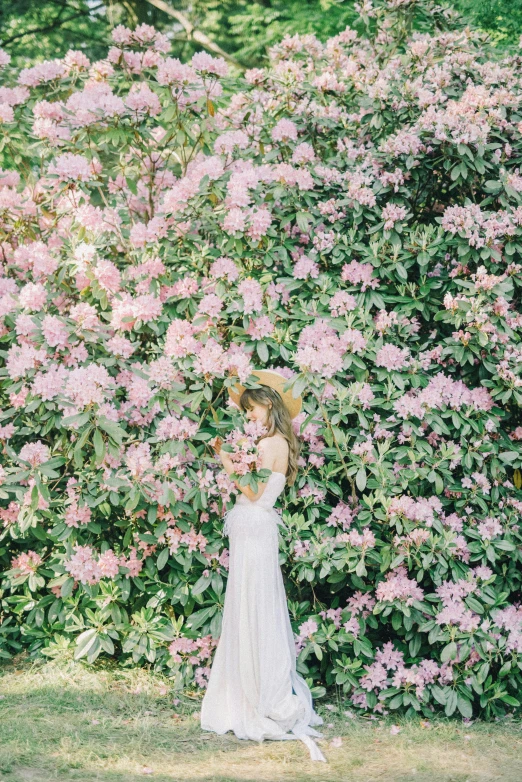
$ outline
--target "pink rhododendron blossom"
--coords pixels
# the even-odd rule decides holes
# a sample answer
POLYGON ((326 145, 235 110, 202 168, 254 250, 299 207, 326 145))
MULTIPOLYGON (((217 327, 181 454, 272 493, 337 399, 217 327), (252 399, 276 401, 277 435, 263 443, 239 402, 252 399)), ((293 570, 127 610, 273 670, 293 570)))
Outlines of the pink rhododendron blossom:
POLYGON ((11 568, 19 570, 21 575, 30 575, 36 572, 37 569, 42 562, 42 557, 36 552, 31 550, 26 552, 22 552, 18 557, 14 557, 11 561, 11 568))
POLYGON ((215 58, 205 52, 200 52, 193 55, 191 62, 191 66, 197 71, 203 72, 216 75, 222 77, 226 76, 228 72, 228 67, 225 61, 222 57, 215 58))
POLYGON ((52 61, 46 60, 32 67, 23 69, 20 73, 18 80, 20 84, 32 87, 61 78, 66 72, 66 66, 59 60, 57 59, 52 61))
POLYGON ((376 288, 379 282, 378 278, 373 277, 373 267, 369 264, 364 264, 353 260, 348 264, 344 264, 341 275, 341 280, 350 282, 353 285, 361 285, 361 289, 363 292, 369 287, 376 288))
POLYGON ((313 372, 317 372, 324 377, 331 377, 342 368, 342 356, 345 351, 342 341, 335 330, 329 325, 325 319, 319 319, 315 324, 306 326, 302 331, 299 337, 295 361, 302 368, 313 372))
POLYGON ((36 467, 50 459, 50 452, 48 446, 38 440, 38 441, 24 445, 20 452, 20 459, 28 462, 32 467, 36 467))
POLYGON ((42 321, 42 334, 48 345, 52 347, 65 347, 67 344, 69 335, 69 331, 64 323, 59 317, 51 315, 46 315, 42 321))
POLYGON ((382 218, 384 221, 384 229, 389 230, 393 228, 396 222, 403 220, 407 213, 407 209, 405 207, 395 204, 388 204, 382 211, 382 218))
POLYGON ((60 181, 65 182, 70 180, 75 181, 85 182, 89 181, 102 171, 102 167, 98 160, 90 160, 83 156, 70 153, 65 153, 60 156, 49 166, 48 173, 57 177, 60 181))
POLYGON ((423 591, 414 580, 408 578, 406 568, 401 566, 394 571, 387 574, 385 580, 380 582, 377 586, 376 593, 377 600, 391 602, 395 600, 404 601, 406 605, 411 606, 415 600, 422 600, 424 595, 423 591))
POLYGON ((375 360, 376 365, 383 367, 390 371, 397 371, 405 367, 408 362, 409 352, 407 348, 402 349, 392 344, 384 344, 377 352, 375 360))
POLYGON ((295 279, 317 278, 320 270, 317 262, 303 254, 294 265, 293 270, 293 275, 295 279))
POLYGON ((307 163, 311 162, 315 160, 315 153, 313 147, 309 144, 305 142, 297 145, 294 150, 292 156, 292 163, 297 164, 307 163))
POLYGON ((281 119, 272 130, 271 134, 274 141, 295 141, 297 138, 297 127, 291 120, 285 119, 281 119))
POLYGON ((37 311, 42 309, 47 300, 47 293, 43 285, 36 283, 26 283, 20 291, 19 298, 19 302, 22 307, 31 311, 37 311))

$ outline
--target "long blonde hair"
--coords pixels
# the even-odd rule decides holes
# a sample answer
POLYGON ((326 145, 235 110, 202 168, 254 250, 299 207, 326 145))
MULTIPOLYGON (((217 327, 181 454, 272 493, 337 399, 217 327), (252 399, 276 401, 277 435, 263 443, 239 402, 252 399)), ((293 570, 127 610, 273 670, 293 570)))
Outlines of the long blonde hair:
POLYGON ((293 485, 296 479, 298 471, 298 459, 301 447, 300 442, 293 429, 291 417, 279 393, 270 387, 265 385, 258 389, 245 389, 240 397, 239 406, 242 411, 248 410, 252 402, 263 405, 267 407, 267 425, 268 433, 263 437, 269 437, 277 433, 285 438, 289 446, 288 465, 286 475, 288 485, 293 485), (273 407, 268 407, 271 402, 273 407))

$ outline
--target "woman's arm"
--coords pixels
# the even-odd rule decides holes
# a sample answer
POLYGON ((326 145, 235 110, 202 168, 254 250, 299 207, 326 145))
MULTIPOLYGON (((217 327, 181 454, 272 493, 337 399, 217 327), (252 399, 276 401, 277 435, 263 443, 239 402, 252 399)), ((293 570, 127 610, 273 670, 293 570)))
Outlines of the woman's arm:
MULTIPOLYGON (((275 460, 274 444, 264 437, 258 444, 258 448, 261 455, 261 467, 267 469, 271 470, 275 460)), ((255 494, 249 486, 244 487, 239 485, 237 479, 234 482, 237 488, 251 501, 259 500, 262 495, 266 486, 266 482, 262 483, 258 481, 258 492, 255 494)), ((229 456, 226 452, 220 449, 218 454, 223 464, 225 470, 229 476, 234 472, 234 465, 229 456)))

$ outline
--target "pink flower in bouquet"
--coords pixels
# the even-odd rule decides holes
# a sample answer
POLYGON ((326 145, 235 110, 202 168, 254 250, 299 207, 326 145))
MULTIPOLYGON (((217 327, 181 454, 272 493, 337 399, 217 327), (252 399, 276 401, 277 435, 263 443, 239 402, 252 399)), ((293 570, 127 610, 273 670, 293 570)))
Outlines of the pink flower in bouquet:
POLYGON ((256 440, 267 433, 267 428, 258 421, 245 422, 243 431, 239 430, 235 430, 226 436, 225 445, 231 446, 233 450, 227 453, 234 465, 234 472, 240 475, 244 475, 250 472, 255 472, 261 470, 261 456, 257 450, 256 440))

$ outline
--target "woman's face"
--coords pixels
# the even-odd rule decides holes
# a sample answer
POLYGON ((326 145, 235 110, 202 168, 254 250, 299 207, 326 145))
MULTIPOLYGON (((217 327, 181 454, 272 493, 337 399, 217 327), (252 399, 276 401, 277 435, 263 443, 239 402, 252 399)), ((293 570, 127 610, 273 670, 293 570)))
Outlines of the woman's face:
POLYGON ((251 402, 249 407, 246 412, 246 416, 247 420, 252 421, 257 421, 264 425, 267 423, 268 409, 266 406, 255 402, 251 402))

